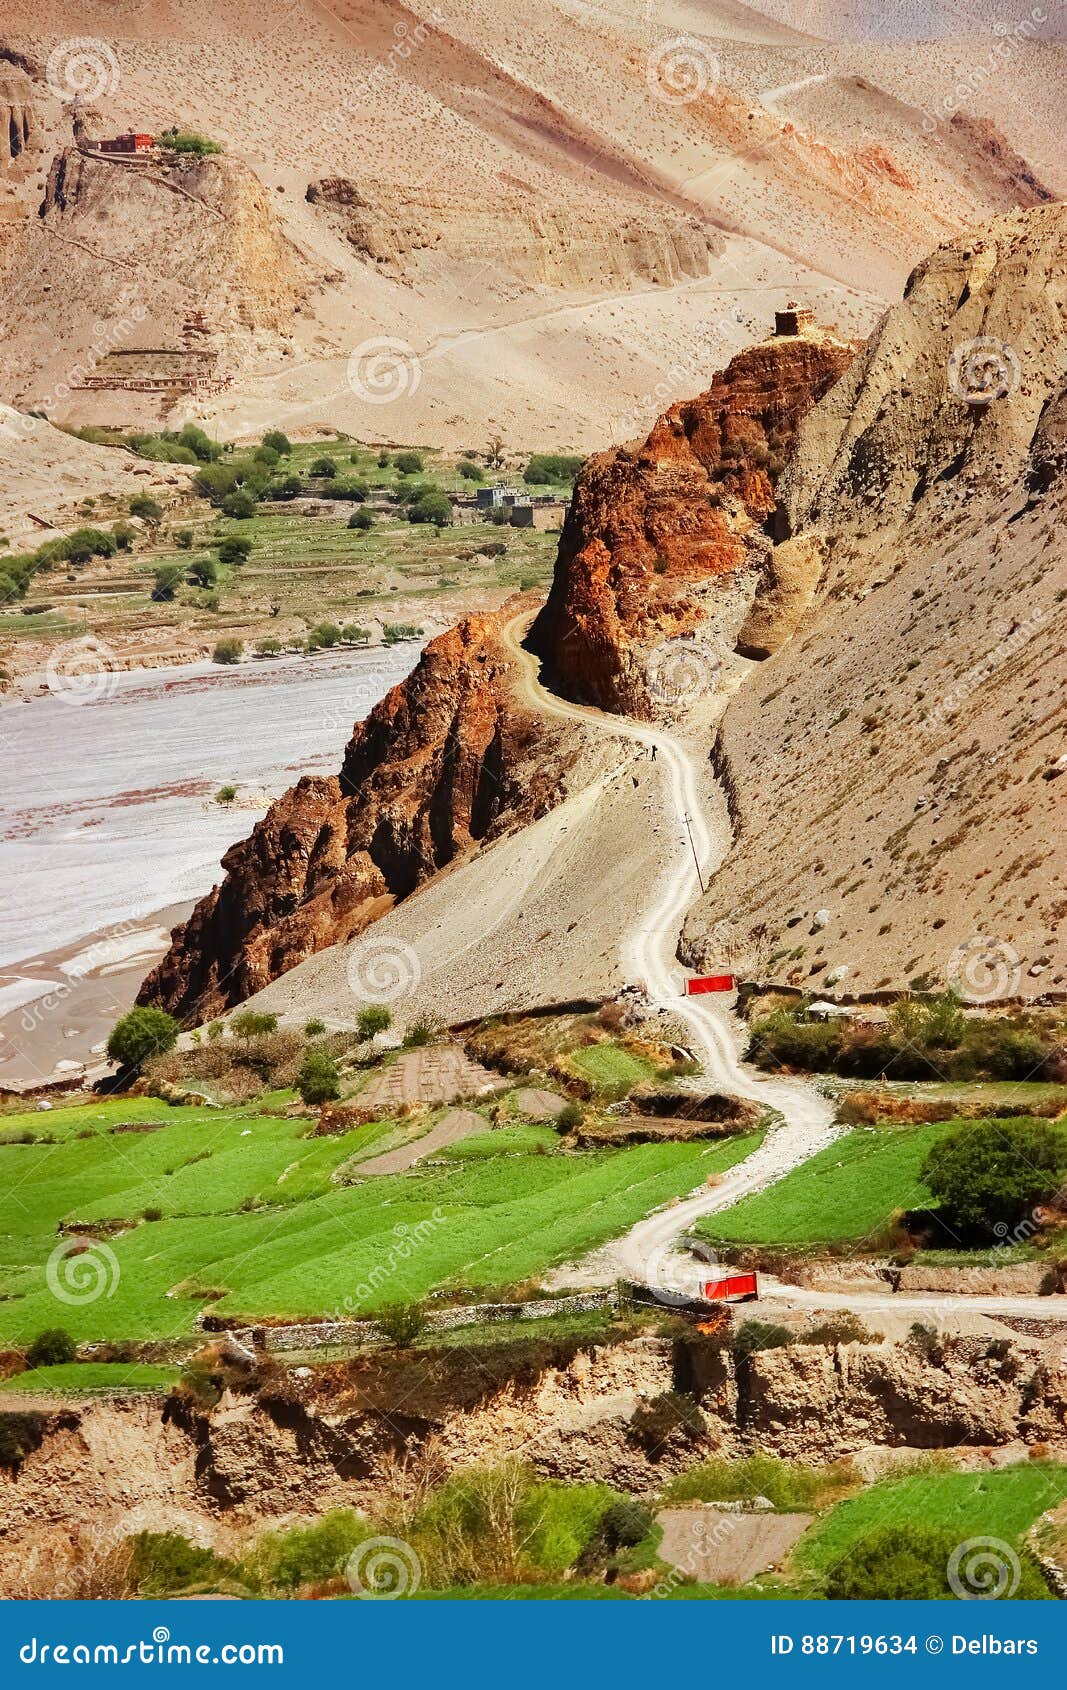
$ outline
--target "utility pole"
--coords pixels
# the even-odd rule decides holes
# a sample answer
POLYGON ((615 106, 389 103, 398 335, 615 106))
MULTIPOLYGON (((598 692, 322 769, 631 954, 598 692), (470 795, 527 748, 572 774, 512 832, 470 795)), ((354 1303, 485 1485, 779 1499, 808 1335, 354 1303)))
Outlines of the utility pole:
POLYGON ((684 817, 694 862, 702 895, 706 892, 700 865, 696 851, 692 833, 689 814, 685 812, 684 817))

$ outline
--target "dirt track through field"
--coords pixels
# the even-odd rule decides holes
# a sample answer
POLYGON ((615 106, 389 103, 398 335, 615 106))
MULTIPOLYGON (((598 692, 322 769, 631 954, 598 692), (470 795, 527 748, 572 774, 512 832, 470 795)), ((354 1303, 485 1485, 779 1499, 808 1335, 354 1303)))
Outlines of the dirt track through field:
POLYGON ((667 811, 677 826, 678 843, 660 883, 653 888, 651 908, 640 911, 623 945, 626 977, 644 986, 655 1006, 685 1023, 703 1065, 706 1080, 729 1094, 746 1098, 780 1115, 782 1124, 771 1126, 761 1146, 714 1185, 642 1220, 623 1237, 572 1269, 558 1270, 561 1280, 604 1283, 622 1275, 674 1294, 694 1293, 704 1270, 696 1261, 675 1252, 678 1238, 697 1218, 719 1211, 776 1180, 826 1146, 836 1136, 830 1104, 803 1083, 790 1079, 767 1080, 738 1058, 738 1033, 725 1010, 682 995, 686 972, 676 960, 678 937, 686 914, 704 880, 718 867, 732 843, 725 831, 715 836, 703 810, 695 762, 675 737, 660 728, 571 703, 549 692, 540 682, 538 661, 522 645, 530 617, 523 613, 506 625, 505 639, 515 655, 519 671, 518 686, 526 703, 546 716, 568 718, 655 751, 667 811))

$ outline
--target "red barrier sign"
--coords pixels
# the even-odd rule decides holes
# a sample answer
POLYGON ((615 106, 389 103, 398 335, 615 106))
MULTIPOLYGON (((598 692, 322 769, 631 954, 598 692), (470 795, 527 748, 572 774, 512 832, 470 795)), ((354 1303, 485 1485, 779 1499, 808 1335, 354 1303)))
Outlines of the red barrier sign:
POLYGON ((703 1299, 708 1302, 729 1300, 733 1298, 744 1300, 758 1297, 757 1275, 753 1272, 729 1275, 718 1279, 705 1282, 702 1288, 703 1299))
POLYGON ((686 982, 686 995, 692 995, 709 992, 732 991, 735 987, 735 977, 732 973, 712 976, 688 978, 686 982))

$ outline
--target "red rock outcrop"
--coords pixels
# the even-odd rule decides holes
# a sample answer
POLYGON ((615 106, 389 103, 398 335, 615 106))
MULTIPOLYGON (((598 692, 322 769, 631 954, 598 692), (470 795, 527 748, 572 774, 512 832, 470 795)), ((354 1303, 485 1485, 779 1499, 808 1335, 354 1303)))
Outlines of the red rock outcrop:
POLYGON ((498 635, 513 608, 471 617, 429 643, 413 673, 387 695, 355 730, 338 777, 305 777, 279 799, 247 839, 233 846, 223 858, 226 879, 201 900, 184 926, 175 930, 169 952, 143 984, 139 998, 195 1023, 238 1003, 312 954, 356 934, 392 904, 511 821, 530 820, 553 802, 562 765, 549 754, 534 765, 533 751, 546 748, 541 722, 514 704, 508 687, 512 658, 498 635))
POLYGON ((741 567, 749 558, 751 538, 775 508, 774 485, 802 418, 847 368, 856 349, 829 334, 815 332, 772 338, 738 355, 699 398, 674 405, 655 425, 644 445, 616 449, 591 458, 581 473, 565 524, 551 593, 531 632, 530 643, 543 660, 545 678, 570 698, 641 716, 648 710, 643 669, 635 662, 634 645, 694 628, 704 615, 691 588, 741 567))

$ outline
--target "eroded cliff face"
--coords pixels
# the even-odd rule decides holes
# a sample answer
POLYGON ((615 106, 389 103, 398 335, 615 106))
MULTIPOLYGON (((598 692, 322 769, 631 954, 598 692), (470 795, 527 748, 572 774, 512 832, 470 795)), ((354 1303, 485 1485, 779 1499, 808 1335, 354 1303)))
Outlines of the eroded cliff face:
POLYGON ((548 210, 518 199, 469 198, 358 184, 345 177, 327 177, 309 184, 307 202, 322 209, 359 254, 393 274, 414 274, 426 254, 488 265, 529 285, 574 288, 624 288, 638 282, 664 286, 708 274, 711 257, 725 250, 722 237, 691 215, 649 208, 646 213, 625 215, 615 221, 587 212, 548 210))
POLYGON ((232 1553, 257 1529, 347 1505, 374 1513, 393 1502, 396 1459, 418 1474, 422 1462, 439 1477, 459 1467, 500 1464, 520 1449, 540 1474, 570 1482, 602 1482, 651 1497, 669 1476, 714 1453, 735 1457, 758 1450, 819 1463, 880 1448, 1024 1452, 1037 1441, 1059 1453, 1067 1442, 1067 1374, 1061 1347, 1030 1340, 992 1346, 987 1338, 945 1338, 926 1356, 908 1344, 797 1345, 758 1353, 738 1370, 728 1350, 645 1337, 587 1349, 565 1345, 509 1360, 499 1352, 419 1354, 368 1354, 300 1379, 289 1373, 251 1393, 227 1393, 213 1410, 200 1410, 186 1400, 133 1397, 50 1409, 41 1443, 16 1471, 0 1470, 0 1595, 80 1594, 66 1563, 72 1552, 114 1542, 137 1531, 180 1531, 192 1539, 232 1553), (651 1455, 630 1427, 638 1405, 679 1386, 699 1398, 707 1434, 696 1444, 679 1435, 651 1455))
POLYGON ((551 594, 532 631, 530 643, 542 658, 547 682, 576 700, 636 715, 649 714, 643 646, 694 629, 702 621, 701 589, 759 557, 765 548, 761 527, 775 507, 774 487, 803 417, 849 367, 855 349, 830 334, 815 330, 796 336, 775 337, 739 354, 699 398, 674 405, 656 424, 644 445, 602 453, 585 464, 564 527, 551 594))
POLYGON ((502 612, 473 616, 429 643, 413 673, 386 696, 354 731, 338 777, 305 777, 277 801, 247 839, 232 847, 222 861, 226 879, 200 902, 186 924, 175 931, 170 951, 141 987, 140 1002, 158 1004, 192 1023, 235 1005, 318 950, 351 938, 396 901, 509 825, 534 819, 555 801, 568 757, 538 720, 513 703, 510 687, 513 658, 500 639, 501 624, 514 614, 514 605, 502 612))

